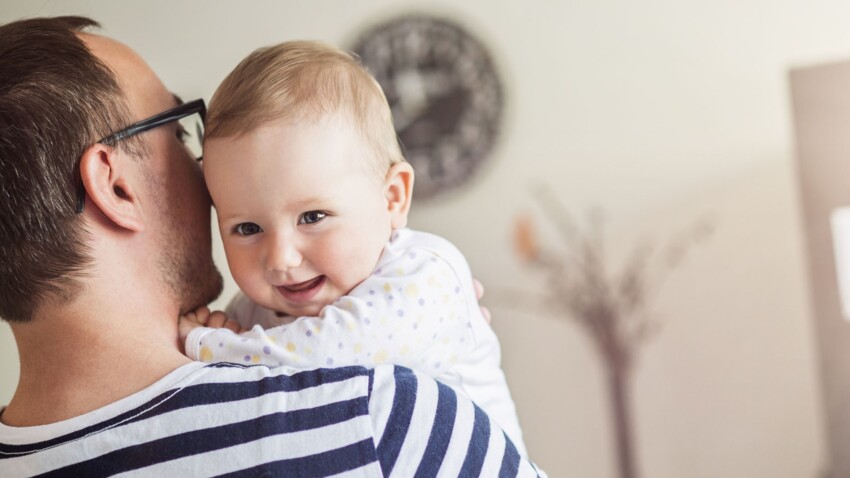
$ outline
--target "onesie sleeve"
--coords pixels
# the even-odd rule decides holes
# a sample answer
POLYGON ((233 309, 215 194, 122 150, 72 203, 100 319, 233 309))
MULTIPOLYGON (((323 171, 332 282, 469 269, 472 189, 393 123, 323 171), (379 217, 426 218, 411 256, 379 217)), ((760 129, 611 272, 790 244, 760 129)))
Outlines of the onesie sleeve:
POLYGON ((300 317, 291 323, 266 329, 256 325, 249 331, 239 335, 224 329, 197 328, 190 334, 186 349, 191 358, 208 362, 226 361, 304 367, 315 367, 393 363, 420 370, 433 375, 444 373, 474 347, 474 341, 463 280, 469 282, 472 278, 461 278, 449 262, 431 250, 416 247, 394 252, 380 261, 377 270, 347 295, 322 309, 318 317, 300 317))

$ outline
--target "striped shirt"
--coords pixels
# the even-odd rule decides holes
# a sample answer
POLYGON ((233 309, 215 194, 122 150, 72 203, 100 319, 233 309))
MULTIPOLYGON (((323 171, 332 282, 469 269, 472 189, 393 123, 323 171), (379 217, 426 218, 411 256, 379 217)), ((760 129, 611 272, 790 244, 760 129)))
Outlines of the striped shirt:
POLYGON ((176 370, 143 391, 85 415, 49 425, 19 428, 0 425, 0 477, 39 476, 319 476, 371 477, 380 476, 543 476, 517 449, 476 405, 440 383, 403 367, 386 365, 371 370, 359 367, 297 371, 289 368, 191 363, 176 370))

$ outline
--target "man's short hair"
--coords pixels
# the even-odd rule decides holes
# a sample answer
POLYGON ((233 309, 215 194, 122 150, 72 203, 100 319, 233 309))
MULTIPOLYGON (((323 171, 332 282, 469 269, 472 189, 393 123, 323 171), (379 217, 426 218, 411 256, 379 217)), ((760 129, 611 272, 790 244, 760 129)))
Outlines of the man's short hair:
POLYGON ((375 154, 375 168, 383 176, 391 165, 404 160, 393 125, 391 112, 386 98, 378 83, 353 55, 319 42, 307 41, 291 41, 256 50, 243 60, 225 79, 214 94, 210 104, 205 134, 206 139, 240 136, 274 121, 316 120, 330 114, 338 113, 352 122, 375 154))
POLYGON ((72 300, 81 287, 79 281, 92 261, 88 247, 88 236, 82 216, 75 214, 76 192, 79 181, 79 159, 86 148, 116 129, 129 123, 129 108, 114 73, 92 54, 77 34, 86 28, 100 26, 89 18, 68 16, 64 17, 27 19, 0 26, 0 317, 9 321, 29 321, 40 306, 47 303, 61 304, 72 300))

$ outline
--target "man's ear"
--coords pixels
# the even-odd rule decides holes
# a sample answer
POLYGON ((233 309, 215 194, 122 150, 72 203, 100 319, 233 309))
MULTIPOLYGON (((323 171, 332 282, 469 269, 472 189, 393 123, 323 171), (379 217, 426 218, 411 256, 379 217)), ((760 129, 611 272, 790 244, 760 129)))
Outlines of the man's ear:
POLYGON ((401 162, 393 165, 387 173, 385 181, 385 196, 387 200, 387 205, 391 220, 391 225, 393 229, 398 229, 406 227, 408 214, 411 204, 414 179, 414 172, 410 164, 406 162, 401 162))
POLYGON ((80 174, 89 201, 107 218, 116 226, 136 232, 144 231, 144 224, 142 211, 133 179, 131 163, 126 156, 119 155, 116 148, 97 143, 88 147, 83 154, 80 161, 80 174))

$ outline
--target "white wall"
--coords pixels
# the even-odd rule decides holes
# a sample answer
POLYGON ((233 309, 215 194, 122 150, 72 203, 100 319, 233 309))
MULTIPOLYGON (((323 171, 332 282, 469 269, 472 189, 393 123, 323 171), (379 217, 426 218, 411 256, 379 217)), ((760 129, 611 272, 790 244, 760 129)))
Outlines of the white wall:
MULTIPOLYGON (((437 2, 367 1, 141 2, 4 0, 0 23, 25 16, 79 13, 101 20, 108 33, 139 51, 170 87, 185 98, 210 97, 218 81, 254 47, 289 39, 312 38, 345 45, 364 27, 391 14, 413 10, 447 14, 467 24, 490 45, 507 80, 509 115, 504 137, 489 167, 467 191, 440 202, 414 205, 412 226, 445 235, 466 252, 473 269, 494 295, 506 288, 542 286, 541 281, 518 265, 510 250, 510 227, 516 213, 533 208, 527 189, 532 180, 545 179, 577 213, 592 205, 603 207, 609 216, 610 249, 620 255, 643 236, 660 241, 704 214, 712 216, 718 230, 709 243, 695 250, 658 296, 654 306, 666 323, 656 338, 643 349, 636 379, 635 405, 639 463, 643 476, 656 478, 701 477, 815 477, 827 464, 800 226, 786 77, 788 67, 850 57, 850 3, 818 1, 657 1, 437 2)), ((568 320, 520 311, 492 298, 496 329, 503 341, 504 366, 515 395, 531 455, 553 476, 613 477, 615 473, 602 371, 585 336, 568 320)), ((0 403, 9 399, 15 382, 13 345, 5 327, 0 330, 0 403)))

